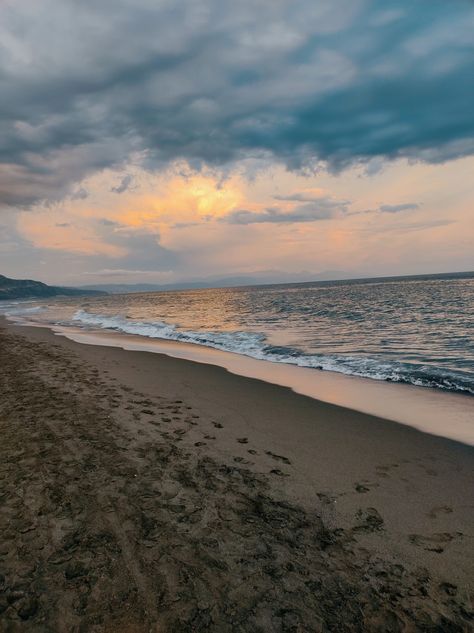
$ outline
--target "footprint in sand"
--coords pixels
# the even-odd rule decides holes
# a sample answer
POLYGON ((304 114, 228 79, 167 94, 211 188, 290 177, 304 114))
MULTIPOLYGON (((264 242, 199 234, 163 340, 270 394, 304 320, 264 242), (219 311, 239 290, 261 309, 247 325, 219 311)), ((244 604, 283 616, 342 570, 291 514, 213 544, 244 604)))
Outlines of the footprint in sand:
POLYGON ((442 582, 439 586, 446 594, 450 596, 454 596, 456 595, 458 590, 456 585, 453 584, 448 582, 442 582))
POLYGON ((248 460, 244 459, 243 457, 238 456, 233 458, 235 462, 247 465, 253 463, 248 460))
POLYGON ((364 481, 362 482, 356 482, 354 485, 355 492, 362 493, 360 494, 369 492, 372 488, 376 488, 380 486, 379 485, 378 483, 364 481))
POLYGON ((237 438, 237 442, 238 442, 242 444, 247 444, 248 442, 248 438, 244 437, 242 438, 237 438))
POLYGON ((317 493, 317 496, 321 502, 325 505, 329 505, 335 503, 336 499, 336 496, 323 493, 317 493))
POLYGON ((364 509, 359 509, 356 515, 359 522, 353 529, 354 532, 376 532, 384 529, 384 521, 376 508, 371 507, 364 509))
POLYGON ((288 465, 291 465, 291 461, 286 457, 284 456, 278 455, 270 451, 266 451, 266 454, 272 457, 274 460, 283 462, 284 463, 288 465))
POLYGON ((213 424, 215 428, 222 429, 223 427, 223 425, 221 423, 217 422, 213 422, 213 424))
POLYGON ((413 545, 422 547, 425 551, 429 551, 437 553, 442 553, 448 544, 455 539, 462 538, 463 534, 460 532, 453 533, 446 532, 428 535, 413 534, 409 535, 409 540, 413 545))
POLYGON ((269 472, 272 474, 274 474, 281 477, 289 477, 289 475, 288 474, 283 472, 279 469, 273 469, 269 472))
POLYGON ((378 466, 376 467, 377 475, 381 477, 388 478, 389 476, 390 467, 386 466, 378 466))
POLYGON ((432 508, 428 514, 429 518, 436 519, 441 514, 449 514, 453 512, 453 510, 450 506, 444 505, 442 506, 437 506, 432 508))

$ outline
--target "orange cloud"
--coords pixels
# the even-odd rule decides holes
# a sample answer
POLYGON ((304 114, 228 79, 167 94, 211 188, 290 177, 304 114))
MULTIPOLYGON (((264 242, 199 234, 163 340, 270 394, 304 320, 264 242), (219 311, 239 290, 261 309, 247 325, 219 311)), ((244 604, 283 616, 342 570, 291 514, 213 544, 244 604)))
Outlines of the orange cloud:
POLYGON ((168 182, 156 192, 149 192, 137 196, 132 194, 128 195, 121 201, 119 210, 112 212, 116 219, 127 226, 142 227, 154 226, 164 230, 177 224, 202 221, 209 218, 216 218, 224 215, 237 206, 243 199, 242 193, 236 181, 230 181, 220 185, 214 178, 203 176, 195 176, 189 179, 174 178, 168 182))
POLYGON ((159 234, 165 243, 171 231, 177 225, 201 223, 224 215, 243 202, 243 194, 237 178, 231 179, 222 184, 211 176, 197 175, 190 177, 158 177, 151 182, 146 177, 138 191, 131 190, 118 195, 112 191, 110 175, 93 179, 83 187, 91 193, 86 198, 72 199, 52 207, 39 207, 33 212, 19 214, 18 227, 20 233, 38 247, 87 254, 101 254, 112 257, 120 257, 126 254, 126 250, 108 242, 103 229, 103 220, 116 223, 116 227, 109 231, 143 230, 159 234))
POLYGON ((112 257, 120 257, 126 254, 126 250, 117 246, 103 241, 84 220, 58 210, 45 209, 45 210, 20 214, 18 221, 18 228, 21 234, 31 242, 35 247, 55 250, 59 250, 88 255, 95 255, 100 254, 112 257))
POLYGON ((337 176, 325 173, 304 177, 276 167, 260 173, 253 179, 246 179, 238 171, 222 182, 210 173, 191 173, 176 167, 160 174, 152 174, 134 167, 128 169, 131 185, 119 193, 117 184, 123 181, 123 172, 104 171, 78 184, 84 195, 68 198, 54 206, 41 206, 19 215, 18 226, 20 234, 38 247, 84 254, 99 254, 116 259, 128 255, 133 246, 127 247, 128 236, 149 234, 168 250, 179 254, 188 267, 188 274, 210 274, 217 270, 224 272, 274 268, 289 271, 335 269, 380 271, 415 270, 424 255, 427 271, 446 252, 446 263, 471 260, 474 224, 472 220, 472 158, 441 166, 409 165, 404 161, 394 162, 378 175, 370 176, 355 168, 337 176), (349 213, 320 222, 277 224, 258 224, 243 226, 214 221, 234 211, 243 209, 259 213, 273 206, 288 212, 306 200, 322 196, 351 201, 349 213), (407 200, 414 201, 420 206, 408 214, 382 214, 377 211, 381 204, 396 204, 407 200))

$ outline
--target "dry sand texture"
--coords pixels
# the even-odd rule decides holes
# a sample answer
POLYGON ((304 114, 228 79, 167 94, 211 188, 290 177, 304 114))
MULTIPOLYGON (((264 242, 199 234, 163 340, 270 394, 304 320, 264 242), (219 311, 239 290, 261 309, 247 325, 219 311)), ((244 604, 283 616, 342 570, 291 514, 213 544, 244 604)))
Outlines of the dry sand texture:
MULTIPOLYGON (((334 454, 335 486, 329 489, 330 473, 318 489, 316 473, 304 488, 296 449, 288 439, 288 454, 258 431, 266 387, 254 381, 254 403, 245 400, 246 379, 226 375, 219 397, 234 383, 237 393, 230 409, 246 411, 244 436, 242 416, 224 416, 222 403, 211 395, 219 391, 213 368, 188 369, 208 378, 208 390, 190 383, 190 375, 174 371, 192 364, 144 354, 81 346, 42 332, 0 327, 0 631, 136 633, 148 631, 283 632, 407 631, 456 632, 472 630, 469 573, 473 561, 464 515, 451 525, 457 506, 444 503, 431 505, 422 532, 404 536, 397 552, 397 531, 386 519, 397 500, 386 497, 394 476, 405 464, 386 463, 367 453, 367 465, 348 464, 352 486, 342 492, 338 456, 334 454), (156 362, 153 393, 144 379, 142 391, 138 386, 140 357, 145 365, 156 362), (466 561, 454 576, 460 558, 466 561), (200 392, 193 403, 190 391, 200 392), (183 396, 176 397, 180 382, 183 396), (414 552, 411 561, 403 552, 414 552)), ((407 435, 452 458, 453 487, 466 486, 466 467, 472 464, 472 452, 453 443, 406 431, 407 435)), ((301 402, 301 417, 309 406, 315 425, 325 406, 268 385, 290 403, 301 402)), ((441 485, 421 457, 412 467, 435 486, 441 485)), ((314 462, 318 462, 318 446, 313 446, 314 462)), ((472 490, 464 490, 465 506, 472 490)))

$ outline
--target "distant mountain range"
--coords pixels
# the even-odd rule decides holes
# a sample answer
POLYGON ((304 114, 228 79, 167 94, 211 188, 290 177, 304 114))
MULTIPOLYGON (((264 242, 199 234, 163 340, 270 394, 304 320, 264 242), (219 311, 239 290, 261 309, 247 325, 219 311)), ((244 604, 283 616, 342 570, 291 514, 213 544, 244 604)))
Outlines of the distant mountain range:
POLYGON ((316 275, 308 273, 300 273, 299 275, 279 274, 275 271, 269 271, 260 277, 246 276, 239 276, 187 281, 165 284, 140 283, 132 284, 100 284, 77 287, 67 287, 51 286, 38 281, 10 279, 0 274, 0 300, 23 299, 62 296, 97 296, 111 294, 119 294, 196 289, 219 288, 245 286, 289 285, 304 285, 319 284, 317 285, 352 283, 377 283, 391 281, 441 279, 469 279, 474 277, 474 272, 470 271, 430 274, 377 277, 362 276, 341 271, 326 271, 316 275))
POLYGON ((103 291, 78 288, 74 288, 51 286, 38 281, 30 280, 24 280, 10 279, 0 274, 0 300, 24 299, 63 296, 103 295, 108 293, 103 291))
POLYGON ((335 283, 365 283, 369 282, 376 283, 387 281, 442 279, 464 279, 473 277, 474 273, 470 271, 392 276, 371 276, 343 271, 327 271, 317 274, 303 273, 292 275, 271 271, 258 277, 248 276, 239 276, 187 281, 165 284, 140 283, 132 284, 105 284, 89 285, 80 287, 84 290, 98 290, 113 294, 167 291, 190 289, 222 288, 229 287, 301 284, 318 284, 323 285, 335 283))
POLYGON ((166 284, 140 283, 129 284, 125 283, 93 284, 80 287, 87 290, 99 290, 114 294, 164 291, 168 290, 199 289, 246 286, 280 284, 312 282, 345 279, 350 279, 360 276, 343 271, 325 271, 318 274, 313 274, 306 272, 292 275, 277 271, 266 271, 255 275, 239 275, 220 278, 211 278, 196 280, 191 280, 166 284))

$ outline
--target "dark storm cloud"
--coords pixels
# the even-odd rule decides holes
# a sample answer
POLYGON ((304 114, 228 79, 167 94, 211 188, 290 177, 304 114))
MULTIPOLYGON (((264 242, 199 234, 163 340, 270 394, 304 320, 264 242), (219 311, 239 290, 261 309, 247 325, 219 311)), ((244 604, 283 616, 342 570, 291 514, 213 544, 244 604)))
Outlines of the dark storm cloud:
POLYGON ((379 208, 380 211, 386 213, 396 213, 404 211, 415 210, 419 209, 420 204, 414 203, 405 203, 401 204, 394 204, 396 205, 387 204, 381 205, 379 208))
POLYGON ((7 0, 0 6, 0 203, 24 207, 42 199, 57 199, 69 194, 73 184, 98 169, 126 164, 131 156, 139 156, 145 167, 154 168, 180 158, 197 168, 204 164, 222 167, 242 158, 264 156, 298 170, 321 161, 336 170, 356 162, 400 157, 435 162, 467 155, 474 151, 473 4, 465 0, 423 2, 359 0, 317 0, 278 1, 180 0, 111 0, 74 2, 70 0, 18 1, 7 0))

